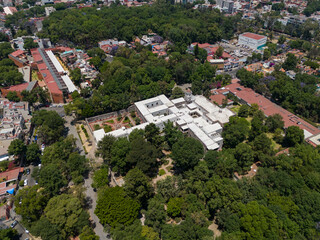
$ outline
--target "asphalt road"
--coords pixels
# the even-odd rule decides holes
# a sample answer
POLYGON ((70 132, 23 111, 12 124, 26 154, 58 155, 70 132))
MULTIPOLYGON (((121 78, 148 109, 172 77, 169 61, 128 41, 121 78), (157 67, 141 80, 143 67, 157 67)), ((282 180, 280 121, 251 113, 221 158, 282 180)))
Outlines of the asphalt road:
POLYGON ((97 197, 97 193, 93 191, 93 188, 91 187, 92 181, 92 179, 90 175, 88 179, 85 179, 85 183, 84 185, 86 189, 85 194, 87 195, 87 199, 90 204, 89 203, 89 208, 88 210, 90 215, 90 219, 94 222, 94 231, 97 236, 99 236, 100 240, 107 240, 112 239, 107 237, 108 233, 104 232, 104 229, 102 225, 100 224, 99 219, 94 213, 94 211, 96 207, 97 197))
POLYGON ((73 135, 76 139, 76 144, 79 151, 81 155, 85 155, 85 154, 81 141, 77 132, 77 130, 75 126, 72 122, 73 121, 73 117, 71 116, 65 116, 64 118, 66 121, 65 126, 68 130, 68 135, 73 135))

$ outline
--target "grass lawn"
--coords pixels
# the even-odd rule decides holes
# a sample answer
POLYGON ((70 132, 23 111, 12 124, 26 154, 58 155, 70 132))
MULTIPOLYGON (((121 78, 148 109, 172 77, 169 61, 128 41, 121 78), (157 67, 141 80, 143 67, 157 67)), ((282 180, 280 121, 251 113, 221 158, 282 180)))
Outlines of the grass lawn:
POLYGON ((32 81, 37 80, 39 80, 39 78, 37 74, 37 71, 33 70, 32 73, 32 80, 31 78, 32 81))
POLYGON ((273 140, 273 133, 266 133, 267 137, 272 141, 272 148, 276 150, 279 150, 281 147, 281 145, 277 143, 273 140))
POLYGON ((112 124, 114 123, 114 120, 112 118, 111 120, 107 120, 106 122, 112 124))
POLYGON ((230 108, 231 110, 237 114, 238 114, 239 110, 241 106, 239 105, 235 106, 234 106, 230 108))

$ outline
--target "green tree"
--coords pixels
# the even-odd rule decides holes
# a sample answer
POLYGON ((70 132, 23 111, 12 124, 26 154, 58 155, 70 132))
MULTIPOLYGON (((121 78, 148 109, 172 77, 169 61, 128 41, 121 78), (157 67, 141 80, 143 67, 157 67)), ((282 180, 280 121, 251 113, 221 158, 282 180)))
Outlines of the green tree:
POLYGON ((125 174, 128 170, 129 167, 127 161, 126 162, 126 157, 128 153, 130 150, 130 144, 127 138, 118 138, 113 144, 111 148, 111 154, 110 165, 113 171, 121 174, 125 174))
POLYGON ((159 157, 159 152, 154 145, 153 145, 149 142, 144 142, 146 141, 142 138, 135 138, 130 144, 130 150, 126 158, 126 162, 130 168, 135 167, 139 168, 140 170, 148 176, 155 176, 157 172, 158 166, 157 157, 159 157))
POLYGON ((284 124, 282 116, 279 114, 275 114, 270 116, 266 119, 265 125, 269 128, 267 129, 271 132, 275 132, 276 129, 282 129, 284 128, 284 124))
POLYGON ((179 131, 177 127, 174 127, 172 122, 169 121, 168 123, 165 123, 164 134, 165 132, 165 140, 169 146, 170 149, 176 141, 177 142, 179 139, 183 138, 183 134, 179 131))
POLYGON ((243 169, 245 170, 249 170, 250 168, 250 167, 254 161, 254 153, 253 151, 248 144, 244 143, 239 143, 235 149, 235 153, 234 155, 237 160, 238 165, 243 169))
POLYGON ((239 108, 238 116, 240 117, 247 118, 249 114, 249 111, 250 107, 248 105, 244 104, 239 108))
POLYGON ((67 237, 76 235, 80 233, 84 226, 89 225, 89 216, 87 212, 82 208, 80 200, 72 195, 62 194, 63 195, 56 196, 50 199, 44 211, 46 218, 53 224, 58 226, 61 230, 63 236, 67 237))
POLYGON ((43 189, 42 189, 37 185, 31 187, 20 189, 18 193, 14 198, 15 208, 16 213, 22 216, 24 220, 29 220, 33 222, 39 219, 41 219, 40 218, 47 203, 48 199, 48 198, 44 193, 43 189))
POLYGON ((102 139, 102 140, 98 142, 98 148, 97 146, 96 156, 100 156, 104 161, 105 163, 110 164, 111 154, 111 150, 113 145, 116 140, 116 138, 110 135, 105 135, 102 139))
POLYGON ((146 226, 142 226, 141 236, 145 238, 147 240, 160 240, 159 234, 154 231, 153 228, 146 226))
POLYGON ((171 98, 174 99, 182 97, 184 97, 185 93, 183 91, 180 87, 175 87, 174 89, 173 87, 171 98))
POLYGON ((29 50, 35 48, 39 47, 38 46, 38 44, 34 42, 35 41, 31 38, 27 38, 25 39, 24 40, 24 49, 29 50))
POLYGON ((88 169, 87 160, 85 157, 86 156, 81 156, 78 152, 74 152, 72 153, 71 153, 67 161, 67 166, 68 176, 71 177, 75 184, 79 184, 79 183, 83 182, 83 177, 82 177, 84 174, 88 169))
POLYGON ((271 56, 271 54, 270 50, 266 49, 265 48, 263 55, 263 60, 268 60, 271 56))
POLYGON ((50 144, 60 139, 63 135, 65 129, 64 126, 64 120, 59 116, 57 112, 53 111, 40 110, 33 113, 33 116, 31 120, 32 124, 34 124, 38 129, 38 133, 39 135, 46 144, 50 144))
POLYGON ((304 138, 304 134, 303 130, 296 126, 289 126, 285 132, 285 142, 290 146, 294 146, 303 142, 304 138))
POLYGON ((140 206, 138 202, 128 197, 126 197, 125 193, 122 188, 118 187, 110 188, 104 190, 100 193, 98 197, 97 206, 95 210, 95 214, 99 217, 101 223, 104 225, 109 224, 112 228, 119 224, 130 225, 137 217, 139 212, 140 206))
POLYGON ((67 182, 59 169, 53 164, 49 164, 49 165, 42 167, 40 171, 39 178, 39 184, 40 186, 45 188, 45 191, 52 195, 55 195, 59 193, 61 188, 65 186, 66 186, 67 182))
POLYGON ((288 52, 287 57, 285 61, 282 66, 285 70, 294 70, 296 68, 298 61, 298 60, 295 56, 294 54, 290 53, 289 54, 288 52))
POLYGON ((75 68, 75 69, 71 71, 70 76, 72 80, 75 84, 75 85, 80 86, 80 85, 82 78, 80 68, 75 68))
POLYGON ((224 52, 224 48, 220 46, 219 46, 215 54, 217 56, 215 57, 221 58, 224 52))
POLYGON ((145 134, 144 134, 146 139, 151 143, 154 145, 157 145, 158 143, 158 138, 160 133, 160 129, 153 123, 148 124, 145 128, 145 134))
POLYGON ((109 171, 107 167, 103 167, 98 170, 95 171, 93 176, 93 180, 92 187, 97 189, 102 188, 108 186, 109 181, 108 177, 109 175, 109 171))
POLYGON ((253 142, 253 147, 255 151, 261 151, 266 154, 268 154, 272 153, 273 149, 272 148, 272 143, 271 141, 265 133, 262 133, 255 138, 253 142))
POLYGON ((10 43, 8 42, 3 42, 5 43, 0 43, 0 60, 1 60, 8 57, 8 55, 12 53, 13 52, 14 52, 13 48, 12 48, 10 43))
POLYGON ((229 119, 229 123, 225 124, 224 126, 224 130, 222 133, 222 135, 224 139, 224 146, 228 148, 232 148, 236 147, 239 143, 243 142, 248 136, 249 132, 249 123, 246 119, 237 117, 230 117, 229 119))
POLYGON ((136 168, 130 170, 127 174, 124 179, 125 183, 123 187, 125 192, 130 198, 135 199, 140 202, 140 203, 144 208, 147 204, 147 200, 152 197, 153 193, 153 188, 150 182, 150 180, 140 169, 136 168))
POLYGON ((62 240, 63 238, 61 234, 60 230, 57 225, 53 224, 45 217, 41 217, 41 219, 33 223, 30 230, 32 234, 36 236, 40 236, 42 240, 62 240))
POLYGON ((95 234, 92 228, 88 226, 84 226, 84 228, 83 228, 81 233, 79 237, 80 239, 81 240, 99 240, 99 237, 96 235, 95 234))
POLYGON ((41 154, 41 152, 38 144, 36 143, 32 143, 27 146, 26 157, 27 162, 30 163, 39 161, 41 154))
POLYGON ((151 198, 148 203, 148 207, 146 211, 145 212, 145 224, 148 226, 152 227, 155 231, 160 232, 161 229, 163 224, 165 224, 166 220, 166 212, 164 206, 164 204, 156 198, 151 198))
POLYGON ((279 39, 278 37, 278 44, 282 44, 285 43, 286 39, 287 38, 283 35, 280 35, 279 39))
POLYGON ((9 228, 7 229, 1 229, 0 232, 0 239, 5 240, 17 240, 19 239, 19 235, 16 229, 9 228))
POLYGON ((9 91, 7 95, 8 96, 6 96, 9 101, 18 102, 20 101, 20 99, 17 94, 17 92, 13 91, 9 91))
POLYGON ((184 206, 185 203, 183 198, 181 198, 175 197, 170 199, 167 205, 167 211, 168 215, 172 217, 176 217, 181 216, 184 206))
POLYGON ((240 205, 240 210, 239 215, 241 232, 240 237, 246 239, 265 239, 276 238, 276 239, 280 237, 280 233, 279 228, 280 225, 275 214, 271 210, 261 204, 260 206, 257 202, 253 201, 245 205, 243 204, 240 205))
POLYGON ((25 144, 22 140, 18 139, 14 139, 10 144, 8 148, 8 152, 10 155, 14 155, 18 157, 18 158, 22 158, 26 152, 26 148, 27 149, 25 144))
POLYGON ((173 145, 172 150, 172 158, 177 169, 184 171, 191 169, 198 164, 199 160, 203 157, 204 151, 202 144, 197 140, 193 138, 189 137, 186 137, 181 139, 173 145))
POLYGON ((205 49, 199 48, 199 55, 198 53, 197 58, 201 61, 199 62, 204 63, 207 59, 207 51, 205 49))

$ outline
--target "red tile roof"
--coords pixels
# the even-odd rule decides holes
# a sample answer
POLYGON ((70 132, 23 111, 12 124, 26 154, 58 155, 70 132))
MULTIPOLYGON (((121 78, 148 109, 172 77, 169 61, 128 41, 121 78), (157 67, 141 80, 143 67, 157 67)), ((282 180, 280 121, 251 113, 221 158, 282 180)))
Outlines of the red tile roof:
POLYGON ((239 82, 237 82, 226 86, 225 88, 227 89, 239 98, 251 105, 254 104, 258 104, 259 108, 268 116, 276 114, 280 114, 282 116, 284 123, 286 129, 290 126, 298 126, 301 130, 306 130, 312 134, 312 135, 319 134, 320 130, 292 113, 272 102, 263 96, 255 92, 251 88, 246 88, 240 85, 239 82))
POLYGON ((20 173, 23 172, 23 168, 22 167, 18 167, 9 171, 1 172, 0 175, 0 179, 6 179, 6 181, 9 181, 17 179, 20 173))
POLYGON ((9 90, 7 91, 11 91, 22 92, 24 90, 26 90, 29 84, 30 83, 22 83, 22 84, 11 86, 5 89, 9 90))
POLYGON ((245 33, 243 34, 242 35, 242 36, 246 36, 245 37, 257 40, 260 40, 266 37, 264 36, 252 33, 245 33))
POLYGON ((19 49, 19 50, 16 51, 10 54, 14 57, 19 57, 17 56, 21 55, 25 53, 25 51, 19 49))
POLYGON ((35 62, 37 62, 37 65, 38 69, 42 76, 50 93, 61 94, 61 95, 63 94, 61 90, 59 88, 52 75, 48 69, 47 68, 46 64, 43 62, 42 57, 39 52, 38 49, 32 49, 31 52, 35 62))
MULTIPOLYGON (((228 96, 226 96, 222 94, 214 94, 216 95, 212 95, 208 98, 211 98, 209 99, 216 103, 220 106, 223 105, 223 101, 228 98, 226 97, 228 96)), ((229 104, 230 103, 233 102, 229 99, 227 100, 229 104)))

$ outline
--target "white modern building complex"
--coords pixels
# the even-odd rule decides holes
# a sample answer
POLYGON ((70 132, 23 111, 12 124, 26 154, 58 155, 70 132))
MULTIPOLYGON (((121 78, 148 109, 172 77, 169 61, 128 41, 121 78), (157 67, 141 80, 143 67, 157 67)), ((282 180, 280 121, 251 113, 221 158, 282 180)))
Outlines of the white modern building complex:
POLYGON ((267 39, 267 37, 265 36, 247 32, 240 35, 239 34, 238 44, 247 46, 248 47, 255 50, 259 50, 266 45, 267 39))
MULTIPOLYGON (((127 137, 135 129, 144 129, 148 124, 153 123, 162 130, 164 129, 166 123, 169 121, 173 122, 182 132, 187 133, 191 136, 200 140, 204 147, 209 150, 221 149, 223 143, 223 139, 221 136, 222 126, 229 121, 229 117, 235 114, 227 108, 220 108, 210 102, 203 96, 194 96, 190 94, 183 98, 178 98, 170 101, 165 95, 162 95, 135 103, 135 107, 138 114, 143 121, 142 124, 129 128, 123 128, 107 133, 116 137, 127 137)), ((93 132, 96 141, 99 142, 106 134, 102 128, 93 132)))

